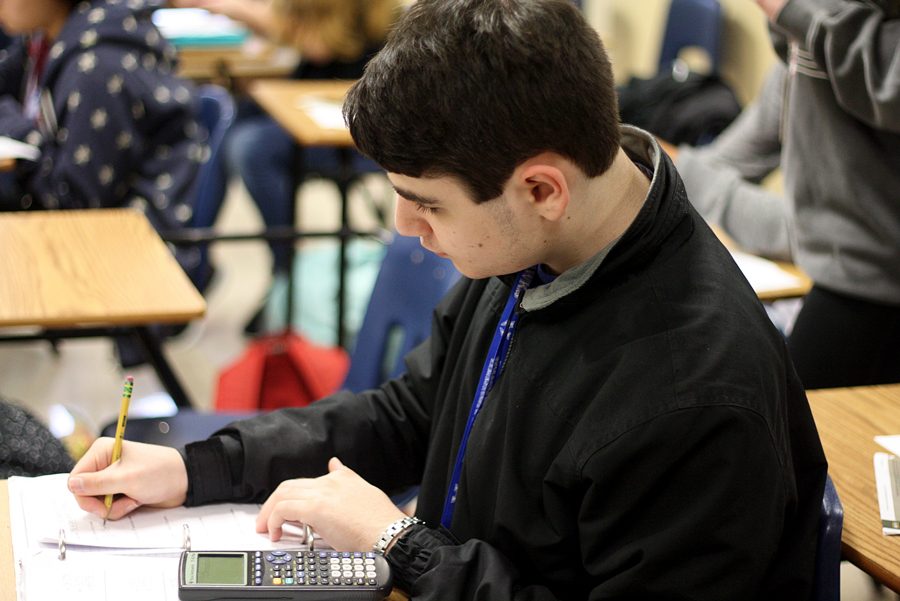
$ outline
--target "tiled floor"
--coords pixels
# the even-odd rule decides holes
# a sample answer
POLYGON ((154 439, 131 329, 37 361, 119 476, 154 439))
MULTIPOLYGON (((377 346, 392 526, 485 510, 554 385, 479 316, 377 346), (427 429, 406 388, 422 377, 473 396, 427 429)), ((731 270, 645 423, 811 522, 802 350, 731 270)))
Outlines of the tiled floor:
MULTIPOLYGON (((107 340, 72 340, 61 343, 58 356, 53 353, 48 344, 40 342, 0 346, 0 394, 19 401, 45 420, 59 415, 63 406, 95 431, 115 418, 124 374, 114 358, 112 347, 107 340)), ((191 324, 183 335, 167 343, 165 351, 198 407, 205 408, 211 405, 217 375, 220 369, 238 356, 246 343, 241 329, 264 297, 270 283, 269 252, 263 243, 242 242, 216 245, 212 251, 218 270, 217 278, 208 296, 208 313, 203 319, 191 324)), ((313 226, 334 224, 337 219, 337 199, 334 190, 327 184, 312 183, 304 188, 300 204, 302 221, 313 226)), ((171 407, 151 369, 143 367, 130 371, 136 380, 132 416, 156 414, 171 407)), ((258 215, 241 187, 237 185, 232 187, 219 223, 223 230, 248 230, 260 224, 258 215)), ((842 567, 842 599, 850 601, 898 600, 896 595, 876 588, 867 576, 846 562, 842 567)), ((372 221, 364 202, 354 198, 354 224, 367 228, 372 221)), ((383 192, 382 182, 369 182, 377 195, 383 192)), ((65 421, 53 421, 56 427, 65 428, 65 421)))

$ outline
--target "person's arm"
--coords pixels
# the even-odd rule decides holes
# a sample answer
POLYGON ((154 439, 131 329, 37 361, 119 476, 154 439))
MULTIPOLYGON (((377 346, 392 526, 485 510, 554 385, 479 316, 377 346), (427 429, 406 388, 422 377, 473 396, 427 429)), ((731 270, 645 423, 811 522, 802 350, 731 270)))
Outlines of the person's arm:
POLYGON ((813 56, 818 66, 825 71, 838 104, 851 115, 873 127, 900 132, 900 50, 900 19, 886 15, 875 3, 856 0, 841 0, 825 4, 814 0, 764 0, 775 5, 766 9, 775 25, 803 44, 813 56))
MULTIPOLYGON (((93 65, 83 73, 79 65, 88 59, 74 61, 66 65, 52 88, 58 132, 53 139, 45 139, 42 144, 42 156, 27 184, 28 191, 47 208, 92 208, 121 206, 131 188, 128 180, 153 158, 149 143, 162 127, 174 128, 187 122, 185 115, 193 115, 194 101, 188 88, 173 79, 164 77, 152 71, 139 70, 132 73, 121 68, 123 53, 120 49, 105 47, 81 56, 93 58, 93 65)), ((172 179, 179 184, 183 178, 173 175, 172 179)))
POLYGON ((182 8, 201 8, 213 13, 223 15, 244 24, 260 36, 271 38, 275 32, 275 25, 270 0, 172 0, 172 6, 182 8))
MULTIPOLYGON (((643 599, 744 600, 764 598, 766 575, 773 562, 772 551, 779 546, 786 519, 791 520, 792 491, 787 488, 790 479, 772 444, 772 436, 761 417, 745 409, 722 406, 711 406, 674 412, 639 427, 587 458, 572 475, 571 487, 564 491, 579 533, 582 560, 590 590, 587 599, 643 599)), ((398 585, 419 601, 446 599, 509 599, 550 600, 556 598, 547 587, 534 583, 502 551, 482 540, 455 541, 448 532, 426 526, 413 526, 386 555, 398 585)), ((799 580, 812 575, 812 556, 808 565, 795 565, 799 580)))
POLYGON ((789 206, 784 198, 761 187, 758 183, 779 166, 781 155, 780 127, 784 73, 783 65, 777 64, 768 76, 757 99, 745 108, 737 119, 711 145, 695 148, 684 146, 678 148, 675 164, 685 184, 689 199, 704 219, 720 227, 746 251, 776 259, 790 260, 794 246, 794 230, 789 206))

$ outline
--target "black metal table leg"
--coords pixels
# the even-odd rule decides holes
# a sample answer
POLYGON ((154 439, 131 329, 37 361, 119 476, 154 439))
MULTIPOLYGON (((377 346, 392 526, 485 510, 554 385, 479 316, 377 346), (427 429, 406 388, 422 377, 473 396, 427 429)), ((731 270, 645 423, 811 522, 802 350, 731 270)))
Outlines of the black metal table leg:
POLYGON ((134 330, 141 341, 153 367, 163 386, 170 395, 178 408, 188 408, 192 407, 190 400, 182 385, 163 354, 159 336, 147 326, 135 326, 134 330))

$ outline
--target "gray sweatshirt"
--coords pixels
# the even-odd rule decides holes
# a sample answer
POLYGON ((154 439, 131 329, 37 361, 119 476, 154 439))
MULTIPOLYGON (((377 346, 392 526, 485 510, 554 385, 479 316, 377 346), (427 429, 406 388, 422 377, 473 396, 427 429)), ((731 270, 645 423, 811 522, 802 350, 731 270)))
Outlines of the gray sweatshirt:
POLYGON ((757 252, 778 256, 793 248, 793 259, 822 287, 877 302, 900 304, 900 19, 891 19, 877 3, 864 0, 790 0, 777 18, 774 36, 788 70, 780 69, 767 81, 760 99, 713 148, 679 154, 678 166, 689 186, 688 193, 702 214, 719 222, 742 244, 757 252), (779 148, 787 203, 735 180, 756 181, 775 166, 779 148), (729 165, 722 180, 697 180, 695 161, 705 162, 710 169, 719 170, 716 163, 729 165), (721 198, 710 200, 694 188, 718 186, 721 198), (741 144, 734 141, 743 128, 745 136, 754 124, 761 129, 741 144), (710 162, 720 146, 732 152, 710 162), (758 212, 751 211, 751 197, 755 194, 759 203, 758 212), (756 147, 762 154, 749 162, 748 155, 756 147), (774 114, 780 114, 781 144, 779 138, 774 114))

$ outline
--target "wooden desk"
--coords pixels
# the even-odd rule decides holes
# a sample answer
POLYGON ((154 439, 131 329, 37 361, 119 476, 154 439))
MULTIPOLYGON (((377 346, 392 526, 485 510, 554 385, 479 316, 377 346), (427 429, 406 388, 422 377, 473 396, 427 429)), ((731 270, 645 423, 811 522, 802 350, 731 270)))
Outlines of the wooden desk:
MULTIPOLYGON (((798 267, 792 263, 780 261, 770 261, 785 272, 797 278, 798 282, 795 286, 775 289, 756 290, 758 298, 762 301, 772 301, 806 296, 812 287, 812 280, 798 267)), ((753 254, 742 250, 737 242, 720 227, 714 224, 709 224, 712 230, 723 244, 727 248, 733 253, 753 254)))
POLYGON ((210 47, 185 47, 179 48, 178 74, 183 77, 197 81, 224 81, 227 87, 233 88, 235 80, 284 77, 290 75, 294 70, 299 60, 298 54, 291 49, 278 47, 252 39, 240 46, 210 47))
MULTIPOLYGON (((0 323, 0 327, 23 326, 50 328, 131 327, 140 336, 163 383, 179 405, 189 405, 183 389, 162 354, 158 338, 147 326, 162 323, 183 323, 205 314, 205 301, 186 276, 171 253, 143 214, 129 209, 99 209, 79 211, 43 211, 0 213, 0 323)), ((4 340, 22 340, 45 336, 3 336, 4 340)), ((78 336, 77 331, 60 337, 78 336)))
POLYGON ((809 293, 812 287, 812 280, 798 267, 792 263, 773 261, 779 268, 797 278, 799 282, 796 286, 773 290, 757 291, 758 298, 762 301, 772 301, 785 299, 802 297, 809 293))
MULTIPOLYGON (((347 243, 350 237, 357 234, 349 226, 348 208, 350 183, 355 175, 352 166, 353 156, 351 152, 354 143, 348 129, 344 127, 340 129, 323 128, 308 114, 302 103, 305 98, 341 102, 354 81, 346 80, 260 80, 252 83, 249 89, 250 96, 302 146, 321 146, 336 147, 340 152, 340 170, 336 182, 339 190, 341 202, 340 230, 335 233, 339 240, 337 324, 336 343, 344 347, 345 339, 346 267, 347 243)), ((289 299, 293 299, 292 283, 289 287, 289 299)), ((290 323, 290 304, 289 300, 288 323, 290 323)))
POLYGON ((354 143, 348 129, 326 129, 317 124, 300 104, 306 98, 317 98, 337 102, 342 101, 353 82, 349 80, 310 81, 298 80, 259 80, 251 84, 248 90, 252 98, 303 146, 320 146, 353 147, 354 143))
POLYGON ((808 397, 829 465, 829 473, 836 487, 844 509, 842 544, 843 557, 894 591, 900 592, 900 537, 882 535, 874 476, 873 453, 885 450, 872 440, 875 435, 900 433, 900 384, 895 385, 808 391, 808 397))

